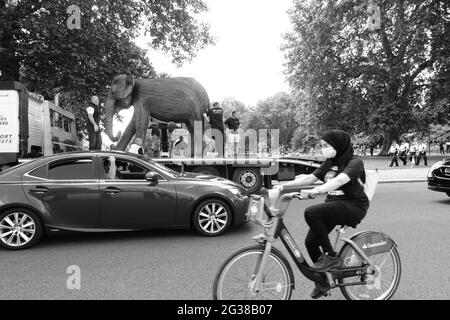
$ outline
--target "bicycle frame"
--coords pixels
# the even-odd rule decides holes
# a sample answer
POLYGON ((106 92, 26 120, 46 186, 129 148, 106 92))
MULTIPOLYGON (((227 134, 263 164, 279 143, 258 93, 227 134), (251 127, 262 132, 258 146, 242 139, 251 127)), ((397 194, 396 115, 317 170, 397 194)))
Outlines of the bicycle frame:
POLYGON ((371 274, 377 276, 378 272, 370 258, 351 240, 342 236, 346 228, 337 229, 338 232, 334 248, 336 250, 340 241, 348 243, 355 251, 367 264, 359 267, 347 267, 341 268, 332 273, 328 272, 318 272, 312 269, 311 266, 304 257, 300 249, 286 227, 281 217, 277 217, 277 215, 265 206, 266 210, 272 215, 272 226, 269 228, 268 233, 259 235, 252 239, 265 246, 264 254, 257 262, 254 272, 255 277, 250 284, 250 289, 253 293, 259 291, 261 287, 261 279, 269 256, 272 250, 273 244, 279 237, 301 273, 310 280, 315 282, 319 282, 327 281, 331 288, 346 286, 369 284, 367 281, 355 282, 340 284, 335 284, 335 279, 339 279, 358 276, 365 274, 371 274))

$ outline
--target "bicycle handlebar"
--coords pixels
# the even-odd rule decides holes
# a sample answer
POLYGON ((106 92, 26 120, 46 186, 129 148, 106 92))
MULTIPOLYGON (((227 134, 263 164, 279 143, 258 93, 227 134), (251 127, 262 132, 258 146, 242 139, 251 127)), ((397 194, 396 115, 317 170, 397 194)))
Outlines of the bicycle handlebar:
POLYGON ((293 195, 293 197, 298 199, 301 200, 310 199, 314 199, 316 198, 316 194, 313 194, 309 193, 305 190, 300 190, 300 192, 293 195))

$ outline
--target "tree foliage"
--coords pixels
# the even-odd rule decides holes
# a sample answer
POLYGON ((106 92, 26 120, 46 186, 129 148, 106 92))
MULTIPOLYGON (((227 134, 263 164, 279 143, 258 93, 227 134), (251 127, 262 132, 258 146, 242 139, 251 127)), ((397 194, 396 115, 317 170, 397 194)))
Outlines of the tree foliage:
POLYGON ((104 96, 113 77, 118 74, 129 73, 139 77, 152 78, 157 76, 145 52, 132 41, 142 33, 148 35, 148 43, 152 48, 162 50, 171 54, 174 62, 180 64, 194 57, 197 51, 214 42, 209 34, 209 26, 196 20, 196 15, 208 9, 202 0, 161 0, 157 1, 145 0, 125 0, 121 1, 101 0, 80 0, 75 3, 81 10, 81 29, 70 30, 67 26, 67 21, 71 13, 66 10, 75 2, 67 0, 54 1, 50 0, 0 0, 0 64, 1 80, 22 81, 29 90, 43 94, 46 99, 53 99, 56 93, 61 93, 61 100, 64 107, 73 110, 78 116, 91 95, 104 96))
POLYGON ((431 91, 431 86, 437 74, 445 74, 443 67, 450 58, 450 4, 443 0, 377 0, 371 1, 380 7, 381 23, 380 29, 373 31, 366 28, 368 2, 359 0, 324 1, 294 1, 294 6, 289 12, 293 26, 293 31, 285 36, 284 51, 287 59, 286 72, 291 87, 302 103, 301 113, 308 127, 320 133, 328 129, 343 129, 353 134, 362 132, 366 134, 375 136, 381 133, 384 137, 384 151, 388 149, 392 139, 396 139, 403 133, 418 126, 428 125, 433 120, 425 115, 434 114, 439 106, 448 111, 442 101, 430 103, 431 96, 440 97, 448 85, 440 86, 436 83, 431 91))

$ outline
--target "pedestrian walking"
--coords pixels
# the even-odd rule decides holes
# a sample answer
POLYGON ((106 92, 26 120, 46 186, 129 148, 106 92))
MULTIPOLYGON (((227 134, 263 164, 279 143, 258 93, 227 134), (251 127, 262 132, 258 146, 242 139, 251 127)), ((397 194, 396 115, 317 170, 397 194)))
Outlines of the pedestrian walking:
POLYGON ((398 158, 399 146, 394 139, 390 148, 389 153, 392 157, 391 161, 389 165, 389 167, 392 167, 395 162, 396 167, 398 167, 398 158))
POLYGON ((96 95, 91 97, 89 108, 88 106, 86 110, 87 114, 87 125, 89 141, 89 150, 101 150, 102 143, 101 132, 99 125, 100 121, 99 99, 96 95))
POLYGON ((403 166, 406 166, 407 162, 407 155, 409 148, 409 143, 407 141, 403 141, 400 146, 400 153, 399 157, 403 164, 403 166))
POLYGON ((449 154, 450 152, 450 141, 447 141, 446 144, 446 153, 449 154))
POLYGON ((370 155, 373 156, 374 150, 374 145, 371 145, 370 148, 370 155))
POLYGON ((439 143, 439 147, 440 153, 441 155, 445 155, 444 142, 442 138, 439 143))
POLYGON ((419 166, 421 158, 425 159, 424 160, 424 165, 427 166, 427 157, 426 153, 427 149, 427 144, 423 142, 419 142, 418 147, 418 153, 416 165, 419 166))
POLYGON ((411 163, 411 167, 415 166, 416 164, 417 158, 416 160, 418 148, 416 140, 415 140, 412 142, 411 143, 409 151, 409 158, 411 163))

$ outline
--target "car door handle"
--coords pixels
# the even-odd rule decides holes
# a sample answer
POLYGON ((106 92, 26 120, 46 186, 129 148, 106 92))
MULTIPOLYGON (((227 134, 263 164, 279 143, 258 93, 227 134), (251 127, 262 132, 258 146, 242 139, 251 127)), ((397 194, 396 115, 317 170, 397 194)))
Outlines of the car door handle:
POLYGON ((30 192, 35 193, 33 194, 43 195, 49 192, 49 189, 46 187, 40 186, 36 186, 36 187, 30 190, 30 192))
POLYGON ((116 194, 121 192, 122 191, 118 188, 114 187, 108 187, 104 189, 104 192, 107 194, 116 194))

